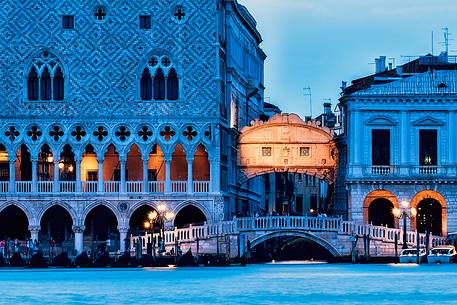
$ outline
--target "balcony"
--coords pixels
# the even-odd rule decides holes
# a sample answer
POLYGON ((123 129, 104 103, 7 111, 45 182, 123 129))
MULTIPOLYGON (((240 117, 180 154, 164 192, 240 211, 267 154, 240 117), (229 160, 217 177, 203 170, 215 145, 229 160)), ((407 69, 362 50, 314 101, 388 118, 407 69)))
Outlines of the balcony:
POLYGON ((367 179, 379 179, 383 180, 388 179, 427 179, 431 177, 435 178, 440 177, 448 179, 456 176, 455 171, 456 170, 449 166, 429 166, 407 165, 401 166, 397 165, 383 166, 365 165, 367 166, 349 166, 350 171, 349 178, 360 179, 358 178, 367 179))
MULTIPOLYGON (((103 191, 99 191, 100 185, 98 181, 81 181, 79 189, 77 181, 58 181, 57 184, 53 181, 37 181, 35 185, 32 181, 17 181, 13 184, 15 189, 11 191, 11 183, 8 181, 0 181, 0 194, 66 194, 77 193, 98 194, 102 193, 107 194, 125 193, 130 194, 151 194, 180 193, 189 193, 188 181, 170 181, 170 191, 166 193, 166 185, 165 181, 147 181, 147 184, 143 181, 126 181, 125 186, 125 192, 123 192, 121 182, 117 181, 103 181, 103 191)), ((210 193, 210 181, 192 181, 193 188, 190 193, 210 193)))
POLYGON ((386 176, 393 174, 394 174, 394 167, 392 166, 371 166, 371 174, 375 175, 386 176))

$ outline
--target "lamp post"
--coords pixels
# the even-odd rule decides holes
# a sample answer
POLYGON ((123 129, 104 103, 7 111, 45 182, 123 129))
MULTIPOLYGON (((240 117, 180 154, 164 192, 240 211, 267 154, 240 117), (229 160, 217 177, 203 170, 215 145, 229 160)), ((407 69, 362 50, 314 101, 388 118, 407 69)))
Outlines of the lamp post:
POLYGON ((402 249, 406 249, 408 248, 407 243, 407 218, 412 217, 416 217, 417 213, 417 211, 415 208, 411 208, 409 202, 405 200, 403 200, 400 204, 400 208, 394 208, 392 212, 395 217, 400 220, 403 219, 403 244, 402 249))
MULTIPOLYGON (((173 219, 175 215, 174 216, 174 212, 168 211, 166 204, 160 204, 157 208, 157 210, 152 211, 147 215, 147 219, 144 223, 145 230, 151 230, 151 237, 153 238, 152 234, 153 232, 154 224, 159 224, 159 254, 165 252, 165 245, 164 241, 165 233, 165 223, 173 219)), ((153 241, 155 244, 154 240, 153 241)))

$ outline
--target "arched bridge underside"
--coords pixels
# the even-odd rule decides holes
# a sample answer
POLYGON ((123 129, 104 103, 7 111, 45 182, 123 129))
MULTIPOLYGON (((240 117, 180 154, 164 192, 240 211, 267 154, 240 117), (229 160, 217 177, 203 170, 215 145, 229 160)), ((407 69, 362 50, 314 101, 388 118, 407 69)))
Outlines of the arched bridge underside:
POLYGON ((265 233, 265 232, 261 235, 251 240, 251 249, 254 248, 262 243, 272 239, 284 237, 290 237, 299 238, 312 243, 320 246, 328 251, 333 257, 337 258, 343 255, 331 244, 326 240, 322 238, 315 234, 302 230, 288 230, 286 231, 274 231, 265 233))
POLYGON ((334 183, 338 156, 337 148, 329 129, 318 126, 317 122, 304 122, 297 114, 279 114, 274 116, 267 122, 258 121, 253 122, 252 126, 243 128, 239 138, 239 156, 238 163, 244 175, 240 179, 241 184, 249 179, 260 175, 275 172, 296 172, 315 176, 330 183, 334 183))

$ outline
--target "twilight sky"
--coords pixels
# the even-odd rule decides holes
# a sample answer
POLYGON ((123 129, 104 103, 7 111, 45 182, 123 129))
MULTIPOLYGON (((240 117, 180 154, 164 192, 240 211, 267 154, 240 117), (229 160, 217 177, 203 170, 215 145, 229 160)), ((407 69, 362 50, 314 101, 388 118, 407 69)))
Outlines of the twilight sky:
MULTIPOLYGON (((396 65, 406 62, 404 56, 424 55, 432 52, 431 34, 434 30, 435 42, 435 54, 443 50, 443 27, 448 27, 452 38, 457 39, 457 0, 238 0, 241 4, 246 5, 258 23, 258 28, 264 39, 262 47, 268 56, 266 63, 265 76, 267 90, 265 94, 266 100, 278 105, 284 112, 293 112, 303 115, 309 115, 309 98, 303 96, 303 88, 310 86, 312 90, 313 108, 313 117, 321 112, 324 99, 331 98, 334 106, 338 100, 342 80, 350 81, 374 72, 374 58, 382 55, 396 59, 396 65)), ((450 54, 457 54, 457 41, 450 41, 450 54)))

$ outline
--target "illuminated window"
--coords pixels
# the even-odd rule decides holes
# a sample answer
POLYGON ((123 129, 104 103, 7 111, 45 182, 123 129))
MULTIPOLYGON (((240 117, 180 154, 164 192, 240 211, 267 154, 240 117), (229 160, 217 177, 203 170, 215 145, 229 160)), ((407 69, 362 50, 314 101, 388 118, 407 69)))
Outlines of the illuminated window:
POLYGON ((272 156, 272 148, 270 147, 262 147, 262 156, 268 156, 266 157, 272 156))

